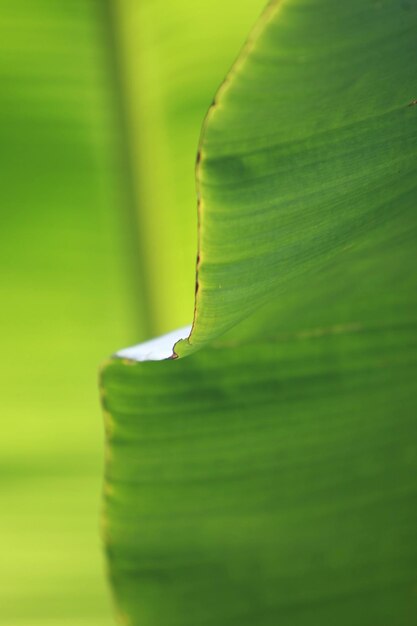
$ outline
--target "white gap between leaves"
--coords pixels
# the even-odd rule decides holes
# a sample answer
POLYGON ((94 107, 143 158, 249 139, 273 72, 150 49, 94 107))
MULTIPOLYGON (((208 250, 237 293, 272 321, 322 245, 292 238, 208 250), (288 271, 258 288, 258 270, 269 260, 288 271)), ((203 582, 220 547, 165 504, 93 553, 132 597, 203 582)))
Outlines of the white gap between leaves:
POLYGON ((182 328, 175 330, 156 338, 147 341, 137 345, 120 350, 114 355, 117 357, 140 362, 147 361, 156 361, 168 359, 173 356, 173 348, 176 342, 189 336, 193 326, 189 325, 182 328))

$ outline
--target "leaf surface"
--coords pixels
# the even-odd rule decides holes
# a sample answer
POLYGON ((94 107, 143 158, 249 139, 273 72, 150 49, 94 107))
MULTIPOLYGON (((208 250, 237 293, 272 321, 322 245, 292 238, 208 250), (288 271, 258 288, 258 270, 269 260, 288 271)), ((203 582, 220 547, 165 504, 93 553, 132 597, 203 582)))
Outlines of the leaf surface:
POLYGON ((107 429, 105 535, 112 581, 121 616, 132 626, 271 625, 370 626, 377 624, 414 625, 417 612, 415 563, 417 555, 416 336, 416 159, 415 54, 417 3, 396 1, 335 3, 328 0, 287 0, 269 5, 215 99, 204 124, 197 167, 199 207, 199 252, 195 317, 190 337, 174 345, 179 357, 206 346, 189 358, 140 363, 116 356, 102 370, 102 390, 107 429))
MULTIPOLYGON (((412 2, 408 9, 396 1, 377 3, 350 2, 336 8, 328 1, 285 0, 270 4, 217 95, 204 124, 197 169, 200 208, 200 242, 195 320, 188 346, 177 346, 181 355, 206 343, 243 319, 266 302, 281 299, 284 290, 299 288, 307 299, 314 288, 307 275, 334 261, 346 249, 377 239, 376 231, 401 227, 408 232, 414 211, 417 140, 416 109, 411 105, 416 87, 415 60, 416 5, 412 2)), ((346 266, 351 261, 346 253, 346 266)))

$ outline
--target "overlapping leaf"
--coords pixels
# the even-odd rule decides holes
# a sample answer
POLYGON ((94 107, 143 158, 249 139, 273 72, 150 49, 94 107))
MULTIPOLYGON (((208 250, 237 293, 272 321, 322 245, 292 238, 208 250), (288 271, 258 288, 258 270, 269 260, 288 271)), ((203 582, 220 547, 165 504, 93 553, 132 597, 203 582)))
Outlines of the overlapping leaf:
POLYGON ((197 170, 200 215, 198 279, 194 325, 190 338, 174 346, 179 357, 209 343, 191 358, 142 363, 115 358, 103 369, 102 384, 108 436, 105 533, 112 579, 120 612, 129 624, 149 626, 216 624, 352 625, 415 624, 416 608, 416 390, 416 170, 415 43, 417 4, 391 1, 339 4, 326 0, 286 0, 270 5, 217 96, 204 125, 197 170))

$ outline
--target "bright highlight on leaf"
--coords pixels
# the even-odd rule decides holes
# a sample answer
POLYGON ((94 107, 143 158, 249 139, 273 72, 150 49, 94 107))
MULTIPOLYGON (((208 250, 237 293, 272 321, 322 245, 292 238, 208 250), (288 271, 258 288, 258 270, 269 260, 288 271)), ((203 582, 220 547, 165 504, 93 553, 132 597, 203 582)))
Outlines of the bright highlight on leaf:
POLYGON ((417 612, 417 513, 416 332, 417 278, 416 265, 417 109, 408 104, 414 99, 417 3, 392 1, 336 3, 330 0, 286 0, 270 3, 217 95, 205 121, 197 161, 199 245, 195 315, 190 336, 162 349, 162 361, 135 363, 148 354, 155 358, 155 342, 120 352, 102 371, 102 389, 107 422, 108 461, 106 471, 105 535, 111 578, 119 611, 129 624, 147 626, 250 625, 414 625, 417 612))

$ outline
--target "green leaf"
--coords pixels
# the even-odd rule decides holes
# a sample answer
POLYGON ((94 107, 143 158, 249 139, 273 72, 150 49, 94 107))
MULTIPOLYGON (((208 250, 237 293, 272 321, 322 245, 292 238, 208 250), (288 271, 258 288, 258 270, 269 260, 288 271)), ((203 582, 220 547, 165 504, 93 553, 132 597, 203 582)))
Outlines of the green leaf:
POLYGON ((197 232, 197 217, 195 209, 195 181, 194 164, 202 120, 218 85, 228 70, 246 34, 264 6, 264 0, 247 0, 240 4, 237 12, 235 2, 220 0, 177 0, 170 2, 163 0, 105 0, 110 8, 109 14, 117 60, 118 92, 121 99, 127 157, 126 171, 130 170, 130 188, 132 211, 135 217, 140 261, 141 289, 141 312, 146 311, 148 335, 141 326, 139 340, 166 332, 189 323, 193 310, 197 232))
POLYGON ((10 626, 109 626, 113 623, 97 530, 102 478, 101 418, 94 381, 97 364, 110 349, 133 339, 135 330, 128 266, 114 234, 124 229, 123 217, 114 210, 120 204, 113 161, 118 146, 111 111, 111 87, 102 69, 108 64, 102 25, 95 0, 57 1, 8 0, 0 3, 0 210, 1 214, 0 253, 0 320, 3 358, 0 365, 1 393, 0 483, 1 499, 0 528, 0 624, 10 626))
MULTIPOLYGON (((378 237, 374 232, 395 228, 407 231, 415 222, 416 108, 408 106, 415 95, 415 3, 409 11, 396 1, 377 3, 349 2, 335 10, 331 2, 301 2, 288 0, 270 5, 215 99, 204 125, 197 176, 200 199, 200 245, 196 315, 189 344, 193 350, 242 320, 262 304, 297 286, 305 295, 314 290, 305 276, 350 248, 378 237)), ((191 348, 178 347, 182 355, 191 348)))
POLYGON ((174 345, 177 357, 207 346, 189 358, 139 363, 150 347, 138 347, 113 358, 102 370, 102 390, 107 430, 107 455, 104 528, 112 582, 121 618, 133 626, 262 625, 374 626, 378 624, 413 626, 417 612, 417 532, 416 313, 417 309, 416 234, 417 147, 415 57, 417 3, 314 0, 286 0, 269 5, 217 96, 204 125, 197 168, 199 204, 199 253, 195 318, 190 337, 174 345))

